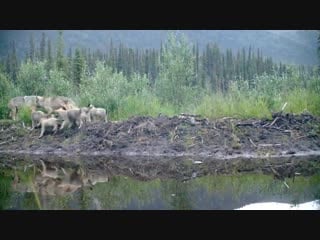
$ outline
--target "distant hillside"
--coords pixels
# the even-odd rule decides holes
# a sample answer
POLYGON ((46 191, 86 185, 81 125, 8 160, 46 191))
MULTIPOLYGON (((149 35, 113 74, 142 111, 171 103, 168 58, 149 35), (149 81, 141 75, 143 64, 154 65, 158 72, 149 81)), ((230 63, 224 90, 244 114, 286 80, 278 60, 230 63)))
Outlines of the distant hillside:
MULTIPOLYGON (((316 53, 318 32, 314 30, 286 30, 282 31, 268 30, 180 30, 185 33, 191 42, 197 42, 202 50, 208 42, 215 42, 223 49, 229 48, 236 50, 245 47, 253 46, 262 50, 264 56, 271 56, 273 60, 288 63, 312 65, 318 64, 317 54, 316 53)), ((116 46, 121 42, 129 47, 136 48, 159 48, 161 41, 165 42, 168 30, 65 30, 64 33, 65 46, 67 51, 69 47, 85 47, 93 49, 99 49, 103 51, 108 48, 111 38, 116 46)), ((52 43, 56 43, 57 34, 57 30, 0 30, 0 56, 6 56, 9 46, 10 40, 15 40, 19 57, 24 57, 29 45, 30 34, 33 33, 35 40, 39 41, 42 31, 50 38, 52 43)))

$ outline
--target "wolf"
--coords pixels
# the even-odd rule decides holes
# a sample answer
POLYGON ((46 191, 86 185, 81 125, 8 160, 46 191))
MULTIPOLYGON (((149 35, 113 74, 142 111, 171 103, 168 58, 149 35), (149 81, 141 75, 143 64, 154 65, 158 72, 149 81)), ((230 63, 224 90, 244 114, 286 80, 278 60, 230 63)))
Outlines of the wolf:
POLYGON ((81 111, 80 117, 83 123, 86 123, 91 122, 90 113, 90 108, 86 107, 83 107, 82 106, 81 111))
POLYGON ((63 122, 60 128, 60 130, 65 129, 63 128, 67 125, 69 128, 73 126, 73 125, 77 125, 80 129, 83 124, 83 118, 86 118, 87 116, 88 115, 84 112, 82 112, 82 108, 75 108, 67 110, 64 108, 60 108, 54 111, 57 113, 58 113, 59 119, 64 121, 63 122))
POLYGON ((88 107, 90 110, 89 112, 91 121, 95 121, 99 120, 107 122, 107 113, 105 109, 103 108, 97 108, 95 107, 91 104, 89 104, 88 107))
POLYGON ((77 125, 80 129, 83 124, 83 122, 81 118, 81 110, 80 108, 76 108, 74 109, 67 110, 67 115, 68 119, 71 124, 71 126, 70 127, 74 125, 77 125))
POLYGON ((41 138, 43 135, 47 127, 53 127, 53 130, 54 134, 57 132, 58 128, 58 119, 53 116, 55 115, 51 115, 51 117, 49 118, 42 118, 40 119, 41 131, 39 138, 41 138))
POLYGON ((57 114, 58 119, 63 121, 60 127, 60 130, 64 128, 65 124, 69 123, 68 117, 67 114, 67 110, 63 107, 58 109, 57 109, 53 111, 53 112, 57 114))
POLYGON ((17 114, 20 108, 27 106, 31 108, 35 109, 37 104, 36 105, 36 100, 38 96, 18 96, 9 100, 8 107, 10 110, 9 116, 14 120, 17 120, 17 114))
POLYGON ((36 111, 33 109, 32 108, 31 118, 32 122, 32 126, 31 130, 32 130, 36 127, 39 127, 40 126, 40 122, 41 118, 48 118, 49 116, 50 115, 43 113, 45 112, 40 111, 36 111))
POLYGON ((61 108, 68 109, 66 110, 76 108, 76 105, 74 101, 69 98, 61 96, 51 97, 45 97, 37 96, 36 101, 37 108, 38 107, 42 107, 46 110, 48 114, 50 114, 55 110, 61 108))

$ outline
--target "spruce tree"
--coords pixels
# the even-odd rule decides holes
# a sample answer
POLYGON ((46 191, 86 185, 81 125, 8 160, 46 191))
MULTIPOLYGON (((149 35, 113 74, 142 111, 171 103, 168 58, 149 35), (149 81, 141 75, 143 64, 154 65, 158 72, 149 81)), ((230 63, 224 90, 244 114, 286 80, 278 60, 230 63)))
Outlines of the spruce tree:
POLYGON ((39 48, 40 52, 40 60, 43 61, 45 60, 45 47, 46 39, 45 34, 43 31, 40 43, 40 50, 39 48))
POLYGON ((31 33, 29 43, 29 58, 32 63, 33 61, 34 63, 36 54, 35 51, 35 45, 34 40, 33 33, 31 33))
POLYGON ((16 52, 16 48, 15 41, 12 41, 11 44, 11 51, 8 56, 7 61, 7 71, 10 77, 14 83, 16 83, 18 70, 18 60, 16 52))
POLYGON ((73 81, 75 84, 75 85, 79 87, 83 74, 85 64, 83 55, 82 54, 79 48, 76 48, 75 51, 75 55, 73 61, 73 81))
POLYGON ((61 70, 64 71, 66 66, 66 63, 64 55, 64 48, 63 31, 61 30, 58 31, 58 36, 56 48, 56 64, 57 70, 61 70))
POLYGON ((52 70, 54 66, 53 62, 52 51, 51 46, 51 42, 49 38, 47 41, 47 59, 45 69, 46 67, 47 74, 49 74, 50 70, 52 70))

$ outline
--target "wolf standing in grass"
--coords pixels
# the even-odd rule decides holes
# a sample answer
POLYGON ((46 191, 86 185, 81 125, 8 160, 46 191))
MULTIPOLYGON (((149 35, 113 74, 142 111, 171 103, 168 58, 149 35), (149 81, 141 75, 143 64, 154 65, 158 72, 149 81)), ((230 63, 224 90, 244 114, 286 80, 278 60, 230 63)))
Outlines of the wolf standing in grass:
POLYGON ((10 117, 14 120, 16 120, 18 111, 23 107, 26 106, 33 108, 37 107, 36 106, 36 102, 37 96, 18 96, 11 99, 8 104, 8 108, 10 109, 10 117))

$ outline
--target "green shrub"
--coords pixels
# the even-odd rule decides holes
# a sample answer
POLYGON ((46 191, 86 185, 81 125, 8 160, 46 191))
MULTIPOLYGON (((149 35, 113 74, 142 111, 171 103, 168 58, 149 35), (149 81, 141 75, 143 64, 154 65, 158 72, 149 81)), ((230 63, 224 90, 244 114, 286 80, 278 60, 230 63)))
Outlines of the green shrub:
POLYGON ((17 85, 19 86, 23 93, 23 95, 44 95, 45 91, 47 87, 47 79, 45 67, 45 63, 40 61, 38 62, 33 63, 30 61, 25 62, 27 63, 22 63, 17 76, 17 85))
POLYGON ((51 70, 49 76, 50 76, 48 81, 46 84, 45 95, 48 96, 66 96, 70 97, 74 95, 75 91, 75 87, 73 83, 69 80, 66 79, 63 72, 55 69, 56 70, 51 70))
POLYGON ((7 107, 8 103, 12 97, 19 96, 20 94, 19 88, 16 86, 10 81, 9 80, 6 75, 0 72, 0 119, 7 119, 9 116, 10 109, 7 107))
POLYGON ((31 125, 31 113, 32 111, 30 107, 24 106, 22 107, 18 110, 18 114, 17 115, 19 120, 23 122, 27 125, 31 125))

